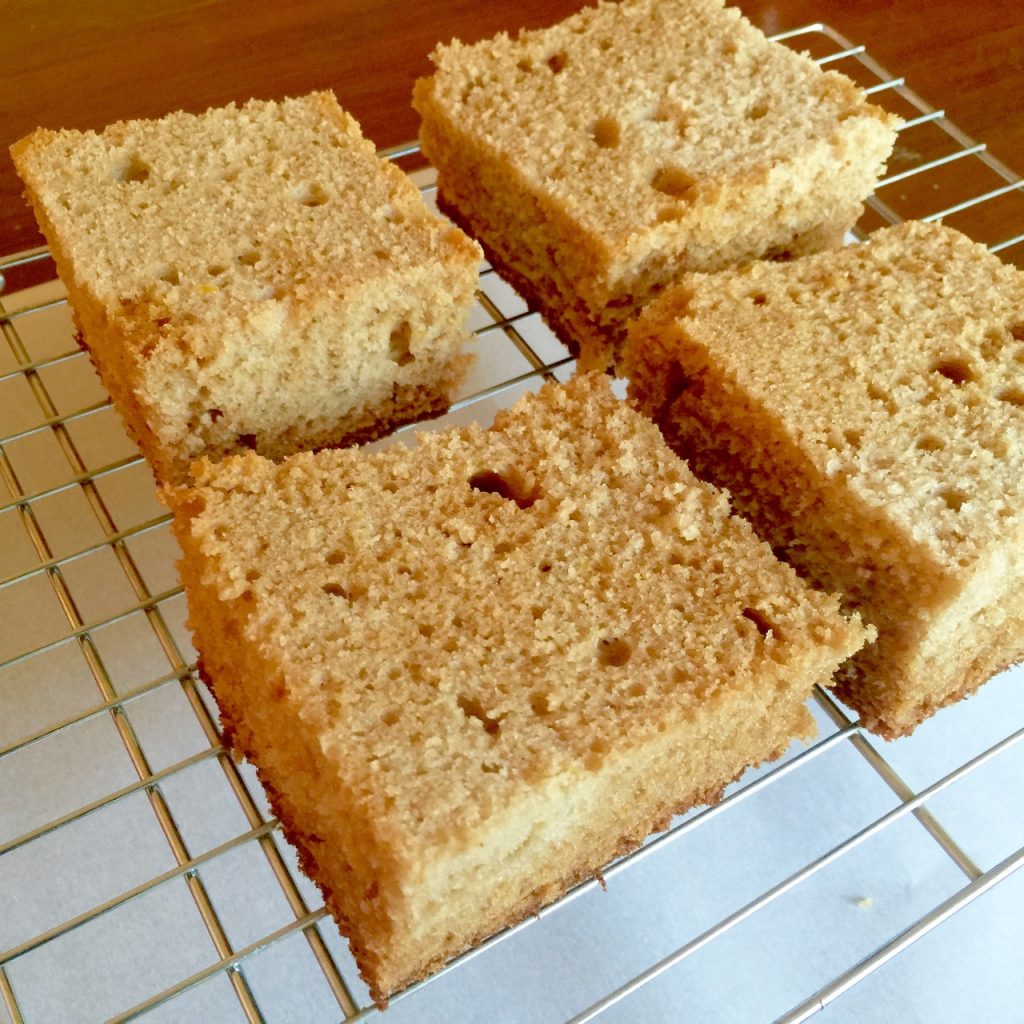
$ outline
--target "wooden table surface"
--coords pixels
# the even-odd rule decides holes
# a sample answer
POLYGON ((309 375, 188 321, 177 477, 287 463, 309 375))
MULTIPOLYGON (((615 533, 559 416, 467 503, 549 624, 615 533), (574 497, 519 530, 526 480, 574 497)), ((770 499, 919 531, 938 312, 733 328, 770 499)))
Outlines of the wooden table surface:
MULTIPOLYGON (((546 25, 581 7, 581 0, 452 0, 439 4, 398 3, 393 0, 316 0, 295 4, 257 0, 85 0, 50 10, 38 0, 6 0, 0 47, 0 255, 42 244, 22 195, 5 146, 37 126, 95 128, 121 118, 157 116, 177 107, 196 111, 232 100, 299 94, 314 88, 331 87, 377 145, 386 146, 414 139, 418 121, 409 104, 413 80, 431 69, 427 55, 436 43, 456 35, 468 42, 504 30, 546 25)), ((931 103, 943 107, 962 129, 988 144, 992 153, 1017 170, 1024 171, 1024 4, 1019 0, 989 0, 968 4, 951 0, 739 0, 744 13, 770 33, 821 20, 860 44, 931 103)))

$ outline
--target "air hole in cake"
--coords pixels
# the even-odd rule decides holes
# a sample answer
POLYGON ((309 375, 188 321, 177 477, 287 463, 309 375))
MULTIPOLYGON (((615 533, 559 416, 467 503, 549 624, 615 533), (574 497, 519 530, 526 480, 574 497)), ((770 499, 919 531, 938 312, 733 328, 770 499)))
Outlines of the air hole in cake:
POLYGON ((958 387, 973 382, 976 378, 970 366, 963 359, 947 359, 940 361, 933 365, 932 370, 950 381, 958 387))
POLYGON ((607 149, 619 147, 621 139, 621 132, 619 122, 612 118, 601 118, 595 122, 591 130, 592 137, 597 146, 607 149))
POLYGON ((388 357, 400 366, 404 366, 414 361, 415 357, 410 350, 412 333, 412 328, 409 320, 403 320, 392 329, 389 338, 388 357))
POLYGON ((419 634, 427 639, 431 638, 434 632, 434 626, 428 623, 419 623, 417 627, 419 634))
POLYGON ((888 407, 894 404, 888 392, 883 388, 873 382, 869 382, 866 389, 868 397, 874 401, 882 402, 888 407))
POLYGON ((652 513, 647 517, 648 521, 656 523, 660 525, 665 525, 664 520, 668 517, 672 517, 677 509, 676 502, 668 499, 660 498, 653 502, 652 513))
POLYGON ((488 715, 477 698, 459 694, 457 701, 459 707, 467 718, 473 718, 480 722, 486 732, 493 736, 498 734, 500 730, 500 720, 488 715))
POLYGON ((674 166, 667 166, 657 170, 651 179, 651 187, 657 191, 677 199, 681 199, 688 196, 692 190, 696 180, 681 168, 674 166))
POLYGON ((568 56, 564 51, 560 51, 548 57, 547 65, 554 74, 560 73, 568 65, 568 56))
POLYGON ((525 73, 531 73, 534 69, 533 61, 529 58, 523 58, 517 62, 517 69, 525 73))
POLYGON ((735 55, 738 51, 738 46, 733 40, 727 40, 722 45, 720 51, 722 55, 727 57, 735 55))
POLYGON ((939 495, 948 508, 955 512, 959 512, 968 498, 966 493, 957 489, 948 489, 941 491, 939 495))
POLYGON ((215 423, 222 418, 224 414, 221 409, 214 407, 207 410, 208 415, 211 422, 215 423))
POLYGON ((255 451, 257 446, 257 438, 255 434, 251 433, 238 434, 238 445, 244 448, 255 451))
POLYGON ((245 575, 246 582, 254 582, 260 579, 262 574, 257 569, 248 569, 245 575))
POLYGON ((543 617, 545 610, 543 606, 535 604, 530 607, 531 616, 535 622, 543 617))
POLYGON ((588 747, 588 751, 584 759, 585 766, 590 769, 596 769, 600 767, 603 761, 604 757, 610 750, 610 744, 604 737, 597 737, 591 741, 588 747))
POLYGON ((301 189, 296 193, 295 198, 303 205, 309 207, 315 207, 323 205, 328 202, 328 195, 321 185, 317 183, 311 183, 301 189))
POLYGON ((752 302, 755 306, 762 306, 766 304, 768 300, 766 295, 761 292, 752 294, 750 297, 752 302))
POLYGON ((506 541, 500 541, 494 545, 494 555, 502 555, 507 554, 513 550, 513 545, 506 541))
POLYGON ((168 325, 171 321, 171 317, 160 317, 155 319, 154 323, 158 328, 162 328, 168 325))
POLYGON ((1024 322, 1019 323, 1014 323, 1009 325, 1008 329, 1012 338, 1017 341, 1024 341, 1024 322))
POLYGON ((691 115, 687 110, 677 103, 663 100, 655 109, 649 119, 657 123, 672 123, 679 137, 684 137, 689 127, 691 115))
POLYGON ((674 206, 668 206, 658 209, 655 220, 659 223, 667 223, 679 221, 683 218, 685 211, 682 207, 674 206))
POLYGON ((253 266, 260 261, 260 253, 255 249, 250 249, 238 255, 237 260, 239 264, 246 266, 253 266))
POLYGON ((140 183, 145 182, 150 178, 151 168, 138 154, 133 154, 124 165, 114 171, 113 180, 125 183, 133 182, 140 183))
POLYGON ((340 584, 336 582, 329 582, 321 586, 322 591, 329 596, 341 598, 348 598, 348 591, 340 584))
POLYGON ((484 773, 495 774, 500 772, 500 767, 498 764, 491 762, 481 762, 481 768, 484 773))
POLYGON ((528 509, 536 502, 538 495, 529 489, 520 474, 513 469, 508 469, 502 474, 492 471, 484 471, 474 474, 469 481, 469 487, 482 493, 494 494, 504 499, 512 501, 521 509, 528 509))
POLYGON ((223 275, 227 270, 226 266, 219 264, 210 264, 207 268, 207 272, 210 276, 215 277, 223 275))
POLYGON ((1024 408, 1024 390, 1016 387, 1012 387, 1001 390, 996 396, 999 400, 1009 404, 1018 408, 1024 408))
POLYGON ((339 550, 336 550, 331 552, 327 555, 325 560, 328 565, 334 566, 340 564, 344 561, 346 556, 344 552, 339 550))
POLYGON ((690 389, 693 382, 679 363, 671 363, 667 372, 664 390, 665 398, 664 408, 668 409, 683 393, 690 389))
POLYGON ((178 268, 174 266, 170 266, 159 274, 159 279, 164 282, 174 286, 180 284, 180 274, 178 268))
POLYGON ((551 563, 542 563, 539 567, 539 571, 542 573, 547 573, 551 571, 552 567, 551 563))
POLYGON ((400 710, 396 708, 393 708, 384 713, 381 720, 384 725, 391 726, 395 725, 400 721, 401 715, 400 710))
POLYGON ((530 707, 533 714, 538 717, 544 717, 550 714, 550 706, 549 697, 546 693, 541 692, 531 694, 530 701, 530 707))
POLYGON ((920 438, 916 444, 917 449, 925 451, 937 451, 941 450, 945 447, 945 443, 941 439, 931 435, 927 435, 920 438))
POLYGON ((852 447, 856 448, 860 446, 862 440, 862 436, 860 432, 855 430, 845 430, 843 434, 845 442, 852 447))
POLYGON ((640 682, 634 682, 628 687, 627 694, 633 698, 643 698, 646 694, 646 686, 640 682))
POLYGON ((607 51, 611 49, 613 45, 613 41, 608 38, 603 38, 598 41, 599 50, 600 49, 603 51, 607 51))
POLYGON ((599 664, 604 667, 621 667, 627 664, 633 653, 631 644, 620 638, 607 638, 601 640, 598 645, 598 656, 599 664))
POLYGON ((386 251, 382 249, 376 249, 373 254, 375 258, 383 262, 386 262, 390 260, 390 254, 386 251))
POLYGON ((779 633, 776 627, 758 609, 751 607, 743 608, 742 616, 752 622, 760 635, 765 638, 770 632, 777 638, 779 638, 779 633))

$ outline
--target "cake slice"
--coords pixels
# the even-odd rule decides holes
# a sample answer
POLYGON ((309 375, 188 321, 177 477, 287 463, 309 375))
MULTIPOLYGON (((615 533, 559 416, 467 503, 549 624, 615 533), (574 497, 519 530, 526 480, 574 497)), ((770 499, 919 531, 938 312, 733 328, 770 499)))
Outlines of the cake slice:
POLYGON ((380 159, 330 92, 300 98, 113 124, 101 133, 39 130, 12 146, 12 155, 66 288, 83 341, 125 424, 161 481, 185 480, 190 460, 253 449, 274 459, 301 449, 365 441, 412 420, 441 413, 467 368, 462 325, 473 297, 480 251, 470 240, 428 210, 416 188, 398 168, 380 159))
POLYGON ((716 801, 728 781, 814 731, 804 699, 868 637, 865 628, 839 614, 837 599, 810 590, 733 514, 724 495, 696 480, 647 420, 615 398, 599 374, 545 387, 498 416, 493 427, 420 434, 415 449, 333 450, 272 463, 252 454, 196 467, 193 485, 166 491, 184 556, 181 566, 197 648, 230 737, 256 763, 280 818, 345 934, 378 1002, 478 941, 540 908, 694 804, 716 801))
POLYGON ((739 511, 807 578, 842 595, 880 634, 841 671, 837 691, 873 731, 890 738, 907 733, 938 708, 967 694, 1024 653, 1024 276, 954 230, 935 224, 909 223, 877 232, 867 243, 785 264, 759 264, 714 276, 694 275, 648 308, 632 330, 628 361, 632 401, 659 423, 667 439, 700 476, 728 489, 739 511))
POLYGON ((438 169, 439 204, 482 243, 489 258, 534 305, 585 366, 603 368, 618 361, 627 320, 684 271, 711 271, 759 257, 783 258, 837 245, 857 219, 893 145, 897 119, 869 103, 851 81, 774 42, 720 0, 624 0, 586 9, 553 27, 464 46, 457 40, 434 51, 435 74, 415 85, 414 104, 422 118, 421 147, 438 169))

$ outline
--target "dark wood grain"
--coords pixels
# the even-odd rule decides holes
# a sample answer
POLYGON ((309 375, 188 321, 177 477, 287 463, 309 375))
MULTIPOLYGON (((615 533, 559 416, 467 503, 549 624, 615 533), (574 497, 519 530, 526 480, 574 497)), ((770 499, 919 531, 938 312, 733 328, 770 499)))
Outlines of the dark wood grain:
MULTIPOLYGON (((59 5, 11 0, 4 4, 0 49, 0 252, 7 253, 41 244, 5 147, 37 126, 95 128, 121 118, 160 115, 172 109, 198 110, 232 100, 300 94, 313 88, 331 87, 379 146, 396 144, 415 137, 418 122, 409 104, 413 80, 430 69, 427 55, 436 43, 457 35, 468 41, 506 30, 550 24, 583 5, 577 0, 462 0, 441 4, 400 3, 393 0, 313 0, 300 4, 235 0, 91 0, 59 5)), ((739 0, 739 6, 769 33, 815 21, 825 21, 869 50, 933 104, 943 106, 963 129, 986 142, 1010 166, 1024 169, 1024 5, 1018 0, 987 0, 972 4, 943 0, 924 3, 907 0, 773 0, 739 0)))

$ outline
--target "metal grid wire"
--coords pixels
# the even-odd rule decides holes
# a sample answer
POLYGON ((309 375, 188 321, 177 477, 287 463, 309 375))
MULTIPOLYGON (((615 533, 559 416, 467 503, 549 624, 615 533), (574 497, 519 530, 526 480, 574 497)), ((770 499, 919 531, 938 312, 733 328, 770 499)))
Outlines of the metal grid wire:
MULTIPOLYGON (((0 953, 0 1002, 13 1022, 26 1020, 15 975, 20 961, 180 879, 214 949, 214 959, 124 1000, 111 1020, 130 1021, 189 993, 208 980, 225 979, 246 1021, 267 1019, 248 972, 255 956, 300 936, 346 1021, 376 1016, 329 928, 318 927, 327 912, 295 867, 246 765, 237 765, 225 748, 180 623, 180 588, 173 579, 154 579, 144 564, 146 539, 165 534, 169 516, 151 505, 139 514, 120 514, 118 480, 138 466, 140 487, 152 489, 139 455, 122 450, 109 457, 97 451, 88 424, 110 413, 108 398, 62 383, 61 371, 85 361, 65 323, 66 347, 38 352, 25 340, 36 320, 65 304, 62 298, 7 304, 0 326, 7 349, 0 364, 0 388, 19 389, 21 414, 8 401, 0 441, 0 522, 18 522, 30 547, 19 562, 11 546, 0 570, 0 596, 18 593, 20 646, 0 664, 0 677, 19 671, 46 687, 52 658, 73 650, 84 660, 92 692, 65 713, 0 736, 0 762, 32 755, 90 724, 113 728, 132 772, 104 785, 89 799, 26 829, 0 844, 0 862, 17 854, 30 857, 63 831, 107 814, 116 804, 145 800, 174 863, 19 940, 0 953), (289 909, 285 924, 255 936, 233 937, 204 881, 208 868, 244 850, 257 850, 289 909), (193 851, 166 790, 182 774, 212 766, 234 796, 244 828, 193 851), (145 738, 129 713, 173 689, 183 697, 202 736, 197 749, 188 756, 154 761, 145 738), (123 626, 139 644, 139 626, 158 647, 170 669, 142 682, 129 670, 113 672, 110 640, 123 626), (115 600, 98 609, 84 607, 76 579, 93 573, 100 555, 120 573, 115 600), (66 461, 64 472, 35 474, 16 453, 19 443, 45 444, 66 461), (67 545, 49 505, 89 520, 88 539, 67 545), (39 633, 36 627, 55 598, 60 627, 39 633), (73 513, 61 502, 73 498, 73 513)), ((579 1024, 595 1018, 903 818, 912 816, 963 874, 959 887, 778 1018, 787 1022, 804 1021, 1024 864, 1023 847, 983 871, 937 820, 925 803, 1024 739, 1024 728, 1010 733, 922 789, 911 787, 827 691, 817 691, 818 712, 833 729, 814 745, 731 789, 726 800, 682 821, 540 913, 544 920, 721 816, 841 746, 851 746, 896 797, 895 804, 695 936, 635 973, 571 1019, 579 1024)), ((980 238, 1009 259, 1024 257, 1024 218, 1016 207, 999 210, 998 203, 1020 200, 1023 181, 867 56, 866 52, 821 23, 774 37, 813 53, 819 64, 843 70, 906 119, 890 172, 871 200, 863 230, 910 216, 947 220, 979 238, 995 224, 1016 233, 980 238), (952 169, 958 174, 941 187, 935 182, 952 169)), ((565 377, 571 361, 539 324, 490 271, 485 269, 479 301, 484 315, 475 332, 512 345, 501 376, 461 398, 452 411, 470 416, 507 401, 542 378, 565 377)), ((441 973, 450 977, 466 962, 534 924, 533 917, 466 954, 441 973)), ((0 262, 7 277, 50 257, 43 249, 0 262)), ((387 152, 396 161, 416 152, 410 145, 387 152)), ((430 978, 399 996, 397 1002, 436 983, 430 978)))

